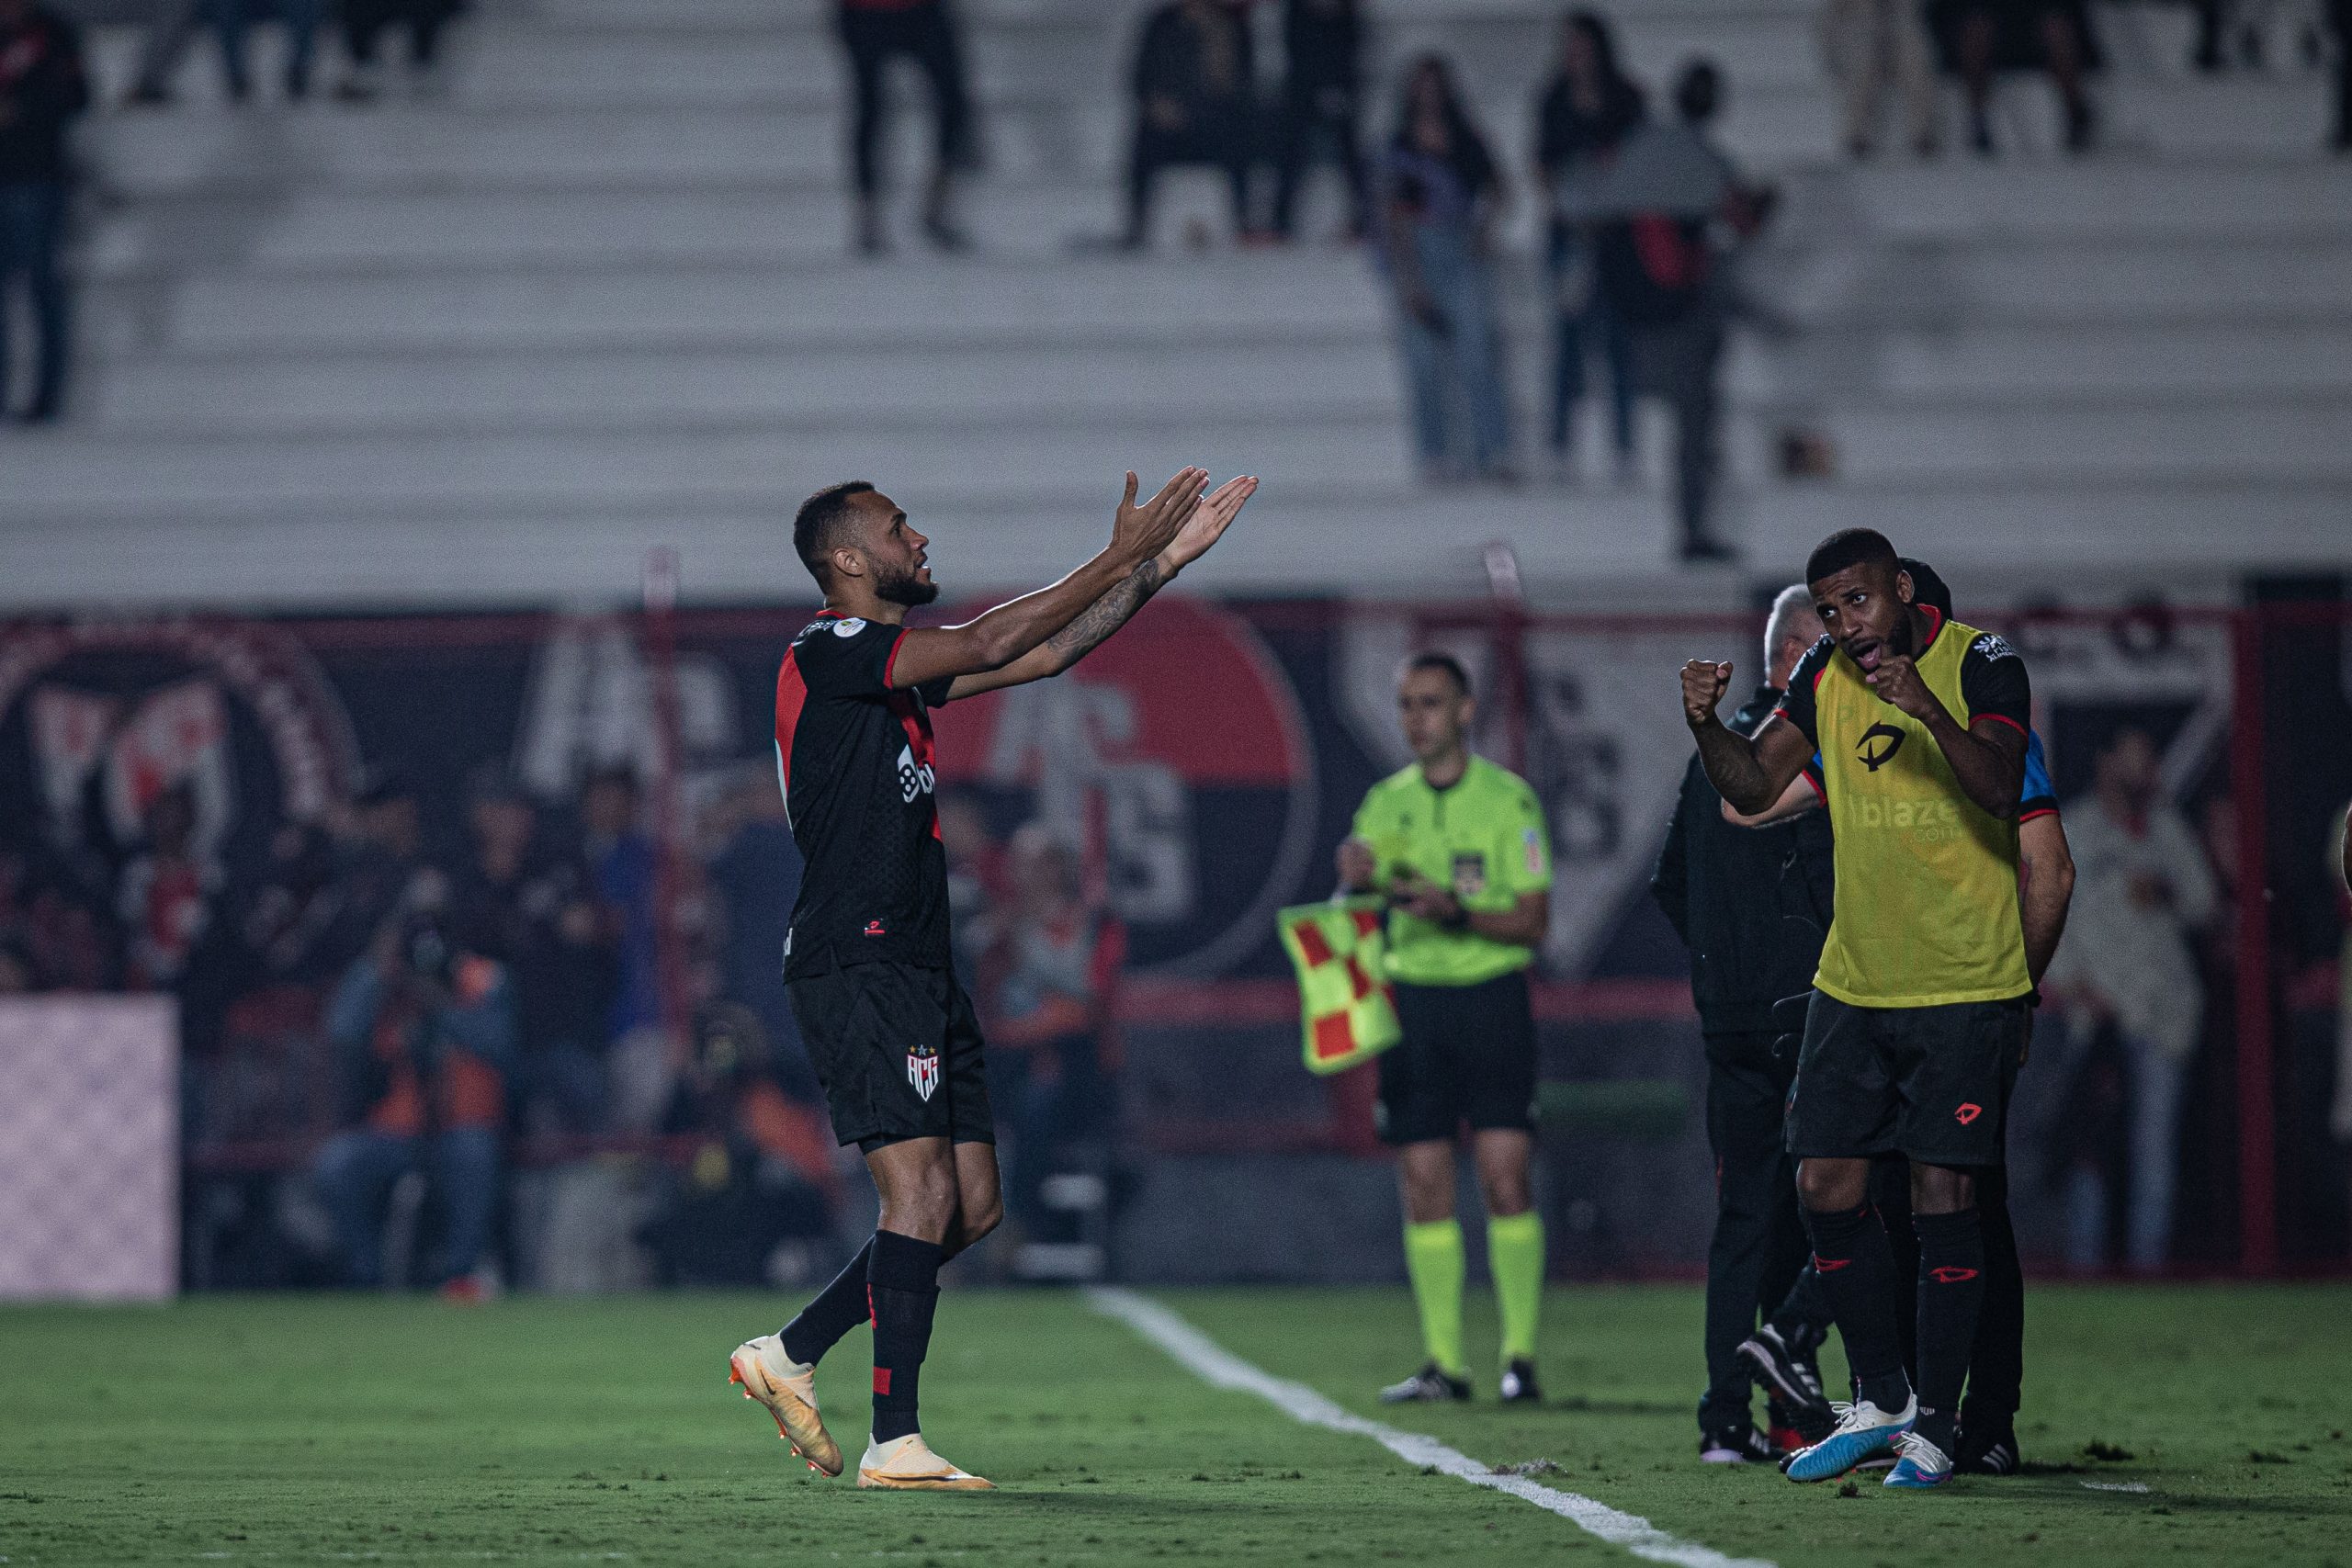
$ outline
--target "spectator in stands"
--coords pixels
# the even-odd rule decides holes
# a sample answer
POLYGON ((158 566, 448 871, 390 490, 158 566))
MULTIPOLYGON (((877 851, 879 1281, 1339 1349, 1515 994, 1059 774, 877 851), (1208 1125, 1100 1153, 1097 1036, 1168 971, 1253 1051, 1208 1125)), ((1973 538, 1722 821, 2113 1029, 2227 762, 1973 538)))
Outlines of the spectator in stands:
POLYGON ((2095 136, 2095 116, 2083 80, 2092 62, 2089 17, 2083 0, 1945 0, 1942 11, 1952 60, 1962 81, 1968 113, 1970 147, 1987 157, 1995 152, 1989 112, 1994 74, 2001 69, 2030 63, 2045 65, 2060 96, 2064 119, 2064 142, 2069 152, 2087 151, 2095 136))
MULTIPOLYGON (((2116 732, 2098 757, 2092 794, 2066 813, 2077 878, 2068 939, 2048 977, 2066 1002, 2077 1048, 2086 1051, 2102 1027, 2111 1027, 2121 1053, 2128 1129, 2128 1261, 2138 1271, 2160 1270, 2170 1258, 2181 1092, 2198 1041, 2204 990, 2188 937, 2216 914, 2216 888, 2199 840, 2178 809, 2164 798, 2157 748, 2145 730, 2128 727, 2116 732)), ((2107 1196, 2097 1168, 2086 1165, 2070 1178, 2072 1256, 2077 1266, 2096 1267, 2106 1256, 2107 1196)))
POLYGON ((1631 482, 1634 468, 1634 384, 1630 337, 1595 282, 1592 217, 1600 175, 1646 113, 1642 90, 1622 71, 1612 31, 1597 12, 1570 12, 1561 26, 1559 57, 1542 92, 1537 116, 1535 160, 1546 217, 1546 248, 1555 331, 1549 436, 1556 478, 1572 478, 1575 411, 1585 393, 1587 356, 1597 349, 1609 375, 1612 443, 1619 482, 1631 482))
POLYGON ((124 102, 131 107, 162 107, 172 102, 173 81, 206 17, 206 0, 148 0, 130 91, 124 102))
POLYGON ((312 1174, 334 1222, 347 1283, 366 1288, 383 1284, 383 1232, 389 1198, 400 1176, 414 1168, 427 1172, 443 1217, 442 1259, 430 1272, 452 1299, 477 1300, 482 1292, 477 1276, 497 1197, 505 1075, 512 1063, 514 1032, 513 999, 503 966, 458 942, 449 921, 447 882, 429 873, 342 982, 328 1009, 327 1033, 342 1066, 346 1128, 321 1147, 312 1174))
MULTIPOLYGON (((324 17, 325 0, 274 0, 269 8, 281 21, 288 37, 284 91, 288 100, 300 101, 308 96, 319 28, 324 17)), ((204 0, 205 11, 217 34, 231 98, 239 104, 250 100, 253 89, 249 59, 249 33, 254 7, 252 0, 204 0)))
POLYGON ((986 993, 990 998, 991 1096, 1012 1140, 1007 1206, 1034 1233, 1040 1219, 1040 1190, 1070 1142, 1102 1134, 1116 1102, 1111 1075, 1115 988, 1125 953, 1125 933, 1118 922, 1085 899, 1076 855, 1044 823, 1032 822, 1015 833, 1009 847, 1009 903, 989 925, 986 993))
POLYGON ((1776 195, 1770 187, 1747 185, 1709 130, 1722 103, 1722 76, 1711 61, 1686 65, 1676 85, 1677 124, 1646 123, 1627 139, 1606 178, 1598 204, 1604 216, 1595 250, 1601 289, 1612 312, 1628 324, 1644 388, 1669 403, 1676 420, 1677 513, 1682 558, 1688 561, 1720 560, 1731 555, 1713 529, 1713 493, 1719 464, 1720 363, 1737 296, 1732 273, 1736 247, 1750 240, 1770 215, 1776 195))
POLYGON ((474 780, 469 807, 473 858, 457 881, 452 922, 466 948, 501 962, 508 975, 517 1026, 511 1105, 516 1123, 528 1132, 587 1134, 602 1130, 605 1098, 603 1051, 617 972, 616 945, 581 855, 542 840, 536 805, 513 779, 494 768, 474 780))
POLYGON ((1294 239, 1297 195, 1320 141, 1340 168, 1346 183, 1351 236, 1361 239, 1369 233, 1361 136, 1363 19, 1361 0, 1284 0, 1283 18, 1286 59, 1282 94, 1272 229, 1277 239, 1294 239))
POLYGON ((958 21, 948 0, 836 0, 836 29, 847 55, 853 92, 849 141, 854 190, 853 239, 858 254, 877 256, 888 248, 880 209, 887 66, 893 58, 907 58, 923 73, 929 84, 934 124, 934 154, 921 221, 924 234, 936 248, 952 254, 968 250, 970 242, 953 219, 955 175, 976 165, 977 153, 970 96, 958 21))
POLYGON ((718 977, 721 995, 749 1010, 761 1026, 775 1077, 791 1091, 812 1100, 822 1093, 802 1045, 783 981, 782 956, 804 864, 787 820, 773 771, 753 766, 720 797, 706 825, 705 840, 714 845, 707 863, 707 878, 719 915, 718 977))
POLYGON ((1406 73, 1395 133, 1375 175, 1375 205, 1384 224, 1383 259, 1396 301, 1398 339, 1407 373, 1419 464, 1426 483, 1448 483, 1476 478, 1512 483, 1510 422, 1500 360, 1491 247, 1493 227, 1509 201, 1505 177, 1463 102, 1449 63, 1438 55, 1418 57, 1406 73))
POLYGON ((1135 115, 1128 166, 1124 248, 1141 249, 1147 243, 1155 186, 1161 171, 1173 165, 1207 164, 1223 170, 1229 187, 1235 232, 1245 237, 1253 231, 1250 174, 1257 151, 1254 57, 1248 28, 1232 8, 1215 0, 1169 0, 1151 13, 1144 28, 1131 76, 1135 115))
POLYGON ((242 922, 246 982, 259 984, 307 984, 323 982, 341 965, 329 942, 344 904, 344 890, 335 884, 335 845, 326 830, 314 823, 286 822, 273 835, 259 885, 245 906, 242 922))
POLYGON ((392 771, 379 769, 363 781, 347 812, 342 815, 336 838, 334 880, 342 903, 326 942, 327 961, 337 974, 366 949, 400 904, 423 864, 421 818, 417 799, 403 777, 392 771))
POLYGON ((1936 84, 1921 0, 1826 0, 1819 20, 1821 44, 1827 69, 1841 91, 1844 147, 1851 157, 1863 160, 1875 151, 1883 101, 1890 88, 1897 102, 1907 142, 1917 156, 1931 157, 1937 150, 1936 84))
POLYGON ((0 0, 0 418, 6 415, 12 355, 8 330, 10 282, 21 278, 28 297, 36 341, 34 394, 21 415, 28 424, 52 422, 62 413, 70 355, 70 316, 66 284, 60 265, 72 181, 66 130, 88 107, 89 88, 79 33, 62 16, 30 0, 0 0))
POLYGON ((383 90, 378 60, 384 36, 397 27, 408 34, 407 60, 413 84, 421 88, 431 85, 438 61, 440 34, 462 7, 458 0, 341 0, 343 32, 352 69, 335 91, 339 100, 359 104, 373 100, 383 90))
POLYGON ((2352 0, 2326 0, 2324 11, 2327 25, 2335 39, 2333 71, 2334 107, 2329 147, 2337 154, 2352 153, 2352 0))
POLYGON ((640 826, 641 796, 634 770, 625 764, 599 768, 587 781, 582 801, 586 858, 596 887, 617 933, 618 979, 606 1025, 613 1118, 623 1132, 644 1133, 654 1124, 668 1099, 672 1074, 669 1042, 662 1028, 659 949, 658 852, 653 840, 640 826))
POLYGON ((123 865, 118 887, 118 915, 126 934, 126 982, 134 989, 174 989, 188 968, 189 958, 206 934, 223 883, 220 868, 197 842, 198 811, 193 787, 184 782, 161 789, 144 810, 144 840, 123 865))

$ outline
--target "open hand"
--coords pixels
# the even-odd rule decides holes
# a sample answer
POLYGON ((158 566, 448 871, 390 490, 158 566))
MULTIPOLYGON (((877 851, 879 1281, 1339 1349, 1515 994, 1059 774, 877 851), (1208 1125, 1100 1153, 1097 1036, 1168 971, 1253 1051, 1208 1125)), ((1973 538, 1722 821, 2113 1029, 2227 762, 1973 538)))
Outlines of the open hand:
POLYGON ((1941 704, 1917 672, 1915 660, 1910 656, 1894 656, 1884 659, 1864 679, 1881 699, 1913 717, 1926 723, 1943 711, 1941 704))
POLYGON ((1163 562, 1172 569, 1180 569, 1204 554, 1220 539, 1260 484, 1255 476, 1240 476, 1230 479, 1199 500, 1175 538, 1162 554, 1163 562))
POLYGON ((1702 728, 1714 716, 1717 706, 1729 687, 1735 667, 1732 663, 1701 660, 1686 662, 1681 672, 1683 704, 1687 724, 1695 730, 1702 728))
POLYGON ((1132 469, 1126 473, 1125 494, 1114 519, 1112 547, 1136 566, 1157 556, 1170 544, 1192 515, 1209 478, 1206 469, 1188 467, 1170 479, 1149 501, 1137 505, 1138 478, 1132 469))

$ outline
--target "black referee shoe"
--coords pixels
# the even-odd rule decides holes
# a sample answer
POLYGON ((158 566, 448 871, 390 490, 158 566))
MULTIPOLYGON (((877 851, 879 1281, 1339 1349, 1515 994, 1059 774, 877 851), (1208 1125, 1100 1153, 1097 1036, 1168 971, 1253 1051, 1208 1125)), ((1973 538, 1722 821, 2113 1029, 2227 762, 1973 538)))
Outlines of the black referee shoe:
POLYGON ((1472 1386, 1467 1381, 1452 1377, 1432 1361, 1409 1378, 1381 1389, 1378 1398, 1382 1404, 1396 1404, 1419 1402, 1467 1402, 1472 1396, 1472 1386))
POLYGON ((2005 1426, 1996 1429, 1989 1429, 1980 1435, 1963 1428, 1960 1436, 1954 1467, 1959 1473, 1989 1476, 2006 1476, 2017 1474, 2021 1467, 2021 1456, 2013 1427, 2005 1426))
POLYGON ((1701 1462, 1712 1464, 1773 1463, 1776 1457, 1770 1443, 1751 1423, 1743 1423, 1737 1426, 1702 1431, 1700 1450, 1701 1462))
POLYGON ((1509 1363, 1500 1379, 1499 1399, 1505 1404, 1539 1404, 1543 1397, 1536 1378, 1534 1363, 1527 1359, 1516 1359, 1509 1363))

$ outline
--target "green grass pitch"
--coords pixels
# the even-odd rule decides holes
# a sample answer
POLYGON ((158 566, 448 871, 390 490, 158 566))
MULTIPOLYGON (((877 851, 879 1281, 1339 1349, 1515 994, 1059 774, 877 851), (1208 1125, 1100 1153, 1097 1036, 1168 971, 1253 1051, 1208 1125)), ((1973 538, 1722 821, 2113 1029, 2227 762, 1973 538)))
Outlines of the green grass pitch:
MULTIPOLYGON (((1076 1295, 949 1292, 924 1382, 926 1427, 944 1454, 999 1481, 993 1495, 877 1495, 810 1476, 725 1381, 727 1350, 786 1315, 785 1300, 707 1296, 508 1301, 473 1311, 410 1299, 206 1298, 151 1310, 0 1309, 0 1560, 11 1565, 319 1562, 994 1564, 1411 1562, 1470 1565, 1634 1559, 1526 1502, 1404 1465, 1369 1439, 1304 1427, 1250 1395, 1214 1391, 1076 1295)), ((1793 1485, 1767 1469, 1704 1470, 1694 1461, 1698 1292, 1689 1287, 1566 1288, 1546 1303, 1548 1409, 1504 1412, 1492 1402, 1379 1412, 1370 1392, 1416 1361, 1409 1304, 1402 1290, 1176 1292, 1159 1298, 1256 1365, 1496 1464, 1552 1461, 1544 1482, 1640 1515, 1688 1542, 1791 1566, 1950 1563, 2352 1565, 2352 1287, 2041 1288, 2031 1295, 2025 1476, 1917 1495, 1793 1485)), ((827 1364, 825 1403, 853 1461, 862 1444, 867 1342, 862 1329, 827 1364)), ((1470 1321, 1492 1335, 1489 1303, 1474 1298, 1470 1321)))

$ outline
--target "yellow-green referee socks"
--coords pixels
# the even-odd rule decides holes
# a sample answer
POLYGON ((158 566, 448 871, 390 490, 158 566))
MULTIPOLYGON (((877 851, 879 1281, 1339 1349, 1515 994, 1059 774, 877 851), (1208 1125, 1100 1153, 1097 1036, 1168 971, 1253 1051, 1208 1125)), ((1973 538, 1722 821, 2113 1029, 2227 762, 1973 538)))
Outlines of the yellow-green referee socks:
POLYGON ((1489 1219, 1487 1230, 1490 1268, 1501 1319, 1501 1352, 1504 1362, 1534 1359, 1545 1267, 1544 1233, 1540 1214, 1532 1210, 1518 1215, 1489 1219))
MULTIPOLYGON (((1464 1352, 1463 1298, 1465 1271, 1465 1248, 1459 1222, 1450 1219, 1428 1223, 1408 1222, 1404 1228, 1404 1245, 1409 1279, 1419 1311, 1428 1357, 1442 1370, 1458 1379, 1466 1376, 1466 1359, 1464 1352)), ((1537 1244, 1540 1273, 1540 1233, 1537 1244)))

